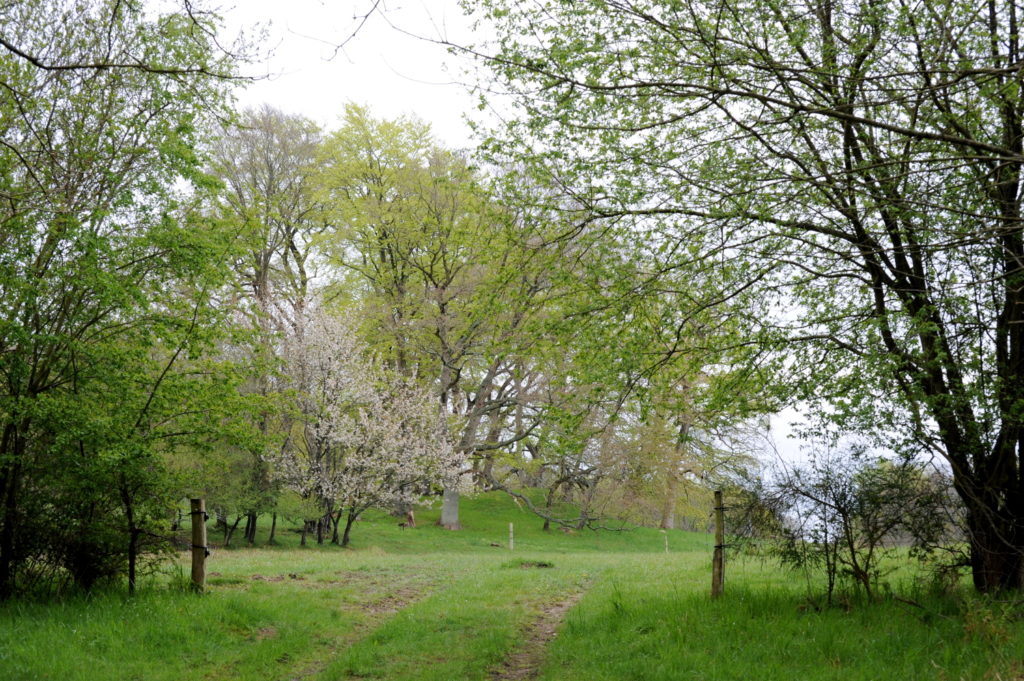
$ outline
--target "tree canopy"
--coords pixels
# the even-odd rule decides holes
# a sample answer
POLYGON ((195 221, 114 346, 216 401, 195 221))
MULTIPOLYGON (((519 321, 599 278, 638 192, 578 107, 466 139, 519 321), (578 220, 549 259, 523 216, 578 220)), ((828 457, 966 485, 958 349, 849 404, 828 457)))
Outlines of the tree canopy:
POLYGON ((162 458, 179 447, 206 446, 217 438, 217 425, 237 394, 230 375, 208 360, 218 315, 212 293, 223 283, 233 238, 192 210, 210 186, 195 152, 197 134, 225 102, 224 80, 207 75, 215 67, 229 73, 205 21, 180 14, 152 15, 134 3, 61 4, 17 1, 2 7, 5 46, 0 58, 0 268, 0 598, 64 571, 84 587, 122 570, 127 556, 129 583, 134 586, 136 556, 158 519, 167 515, 168 485, 162 458), (129 53, 136 63, 117 67, 129 53))
POLYGON ((871 2, 821 0, 800 4, 692 0, 510 1, 464 1, 497 33, 495 43, 474 48, 492 70, 521 115, 493 138, 493 153, 512 156, 561 183, 582 220, 629 221, 675 257, 665 262, 682 267, 698 262, 738 266, 761 299, 756 311, 766 347, 785 347, 798 396, 825 404, 821 420, 871 432, 889 448, 940 455, 952 469, 958 493, 966 506, 974 583, 983 590, 1022 586, 1024 558, 1024 416, 1024 314, 1021 217, 1022 102, 1017 10, 1015 2, 966 3, 950 0, 871 2))

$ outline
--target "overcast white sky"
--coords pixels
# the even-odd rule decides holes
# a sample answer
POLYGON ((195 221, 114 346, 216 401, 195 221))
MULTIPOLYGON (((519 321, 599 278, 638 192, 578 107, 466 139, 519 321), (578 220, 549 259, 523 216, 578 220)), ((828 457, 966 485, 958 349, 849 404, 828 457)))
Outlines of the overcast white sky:
POLYGON ((470 133, 462 118, 475 107, 475 100, 460 81, 461 67, 458 58, 448 55, 444 47, 413 36, 422 36, 435 39, 444 36, 461 43, 472 41, 469 24, 454 0, 385 0, 360 28, 360 17, 371 8, 373 0, 247 0, 223 12, 229 34, 262 24, 268 31, 268 39, 261 44, 272 52, 270 60, 251 69, 268 76, 238 94, 242 106, 257 106, 265 102, 290 113, 301 113, 330 128, 337 124, 343 105, 348 101, 369 105, 376 116, 392 118, 411 113, 430 123, 439 141, 453 147, 470 147, 470 133), (338 45, 350 37, 358 26, 358 32, 339 49, 338 45))

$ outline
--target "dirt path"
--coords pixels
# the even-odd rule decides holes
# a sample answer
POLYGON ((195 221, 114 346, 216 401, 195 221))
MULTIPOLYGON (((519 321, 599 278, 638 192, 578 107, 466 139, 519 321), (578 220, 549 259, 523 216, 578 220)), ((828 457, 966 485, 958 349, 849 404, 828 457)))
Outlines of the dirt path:
POLYGON ((489 678, 493 681, 523 681, 536 678, 545 659, 548 645, 557 635, 557 631, 567 612, 583 597, 584 591, 580 591, 560 601, 547 604, 543 607, 540 615, 528 625, 519 644, 502 663, 489 672, 489 678))

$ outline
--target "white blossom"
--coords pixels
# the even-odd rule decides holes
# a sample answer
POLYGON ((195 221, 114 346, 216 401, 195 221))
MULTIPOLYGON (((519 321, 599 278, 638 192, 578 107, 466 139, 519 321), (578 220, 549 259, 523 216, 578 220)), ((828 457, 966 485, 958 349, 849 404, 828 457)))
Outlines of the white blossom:
POLYGON ((396 375, 373 362, 353 333, 353 326, 342 318, 325 313, 319 306, 309 306, 285 344, 287 382, 294 393, 298 413, 276 465, 279 477, 288 487, 305 498, 319 500, 327 512, 344 510, 357 515, 370 507, 392 507, 414 503, 432 486, 457 476, 464 464, 464 456, 453 446, 438 399, 409 378, 396 375))

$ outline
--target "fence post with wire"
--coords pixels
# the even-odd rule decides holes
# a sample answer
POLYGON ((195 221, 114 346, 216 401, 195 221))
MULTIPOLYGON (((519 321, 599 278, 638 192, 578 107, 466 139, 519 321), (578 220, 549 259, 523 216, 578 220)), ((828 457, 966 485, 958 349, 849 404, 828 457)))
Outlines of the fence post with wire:
POLYGON ((205 588, 205 561, 210 552, 207 544, 206 523, 209 517, 205 509, 205 499, 190 499, 190 514, 192 530, 192 542, 191 546, 192 558, 192 570, 191 574, 192 588, 197 592, 203 592, 205 588))
POLYGON ((724 551, 725 547, 724 534, 724 512, 723 495, 720 490, 715 490, 714 497, 715 543, 713 556, 711 598, 717 598, 724 592, 724 551))

